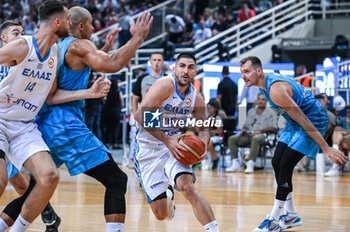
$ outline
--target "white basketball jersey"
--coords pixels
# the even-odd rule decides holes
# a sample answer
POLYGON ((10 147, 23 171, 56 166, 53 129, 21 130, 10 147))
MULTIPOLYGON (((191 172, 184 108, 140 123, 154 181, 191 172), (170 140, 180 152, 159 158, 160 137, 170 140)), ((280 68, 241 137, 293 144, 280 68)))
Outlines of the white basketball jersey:
POLYGON ((15 66, 12 66, 9 70, 6 76, 0 83, 0 117, 7 120, 28 121, 33 120, 39 111, 47 97, 56 76, 57 66, 57 52, 58 48, 57 44, 54 44, 45 58, 41 58, 34 36, 23 36, 27 43, 29 48, 29 52, 23 61, 15 66))
MULTIPOLYGON (((186 119, 192 118, 192 113, 194 108, 196 96, 196 90, 192 84, 189 85, 189 90, 186 96, 184 97, 179 93, 175 79, 173 75, 169 75, 163 78, 170 78, 173 82, 175 86, 174 90, 170 96, 164 101, 162 103, 159 109, 159 111, 161 114, 160 118, 161 122, 161 126, 159 129, 163 131, 167 135, 177 135, 181 133, 180 131, 181 125, 178 124, 181 120, 186 121, 186 119)), ((163 143, 150 134, 147 130, 141 127, 138 132, 137 136, 137 140, 140 145, 155 146, 163 145, 163 143)))

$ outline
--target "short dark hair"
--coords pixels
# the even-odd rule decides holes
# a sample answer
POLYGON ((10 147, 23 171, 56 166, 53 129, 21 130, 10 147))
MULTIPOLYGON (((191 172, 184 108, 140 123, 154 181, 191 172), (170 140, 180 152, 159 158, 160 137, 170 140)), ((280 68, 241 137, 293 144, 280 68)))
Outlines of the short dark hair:
POLYGON ((194 61, 196 65, 196 59, 194 55, 190 53, 180 53, 177 57, 176 62, 180 61, 179 60, 179 59, 184 58, 186 58, 194 60, 194 61))
POLYGON ((210 105, 216 109, 216 111, 219 111, 221 109, 221 105, 220 101, 216 98, 211 98, 207 104, 210 105))
POLYGON ((4 22, 1 26, 0 30, 0 34, 5 33, 3 32, 11 26, 21 26, 23 27, 21 22, 12 20, 8 20, 4 22))
POLYGON ((164 60, 164 57, 162 53, 160 52, 152 52, 150 57, 152 57, 154 55, 161 55, 164 60))
POLYGON ((227 66, 223 66, 222 73, 224 75, 229 75, 229 67, 227 66))
POLYGON ((320 99, 325 99, 325 96, 322 94, 318 94, 314 96, 315 98, 319 100, 320 99))
POLYGON ((242 65, 246 63, 247 61, 251 61, 252 65, 252 67, 253 65, 255 69, 260 68, 262 68, 262 64, 260 59, 258 57, 254 56, 249 56, 245 58, 240 61, 241 66, 242 65))
POLYGON ((350 105, 349 105, 345 107, 345 110, 350 110, 350 105))
POLYGON ((57 0, 46 0, 39 8, 39 20, 42 21, 46 21, 56 14, 65 12, 64 11, 64 7, 68 7, 67 6, 63 1, 57 0))
POLYGON ((322 95, 325 99, 326 97, 328 101, 329 100, 329 96, 325 93, 321 93, 320 95, 322 95))

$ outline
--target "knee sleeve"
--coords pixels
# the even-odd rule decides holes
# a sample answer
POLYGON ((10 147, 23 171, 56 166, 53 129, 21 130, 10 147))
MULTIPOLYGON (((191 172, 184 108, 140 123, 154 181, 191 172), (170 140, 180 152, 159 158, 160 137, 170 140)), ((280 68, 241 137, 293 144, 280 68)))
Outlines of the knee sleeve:
POLYGON ((32 175, 30 179, 29 185, 25 193, 20 197, 14 200, 7 205, 3 211, 6 214, 10 217, 15 221, 20 213, 24 202, 28 196, 35 185, 36 182, 35 181, 32 175))
POLYGON ((120 170, 119 176, 114 178, 113 182, 106 186, 105 201, 104 213, 105 215, 112 214, 125 214, 126 210, 125 201, 125 196, 127 184, 127 175, 123 172, 120 170))

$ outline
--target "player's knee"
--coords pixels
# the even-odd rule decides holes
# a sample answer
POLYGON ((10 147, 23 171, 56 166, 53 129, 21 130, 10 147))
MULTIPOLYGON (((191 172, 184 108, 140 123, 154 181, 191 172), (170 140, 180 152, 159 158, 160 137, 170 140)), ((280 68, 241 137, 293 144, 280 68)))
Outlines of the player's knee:
POLYGON ((184 183, 178 186, 178 187, 181 192, 186 199, 190 199, 191 198, 195 195, 195 188, 193 184, 191 183, 184 183))
POLYGON ((128 176, 123 172, 119 172, 116 178, 113 179, 113 182, 110 187, 112 188, 110 189, 118 189, 118 193, 119 192, 124 195, 126 193, 127 187, 128 176))
POLYGON ((238 136, 236 135, 232 135, 234 136, 230 136, 228 139, 228 143, 229 145, 237 143, 238 139, 238 136))
POLYGON ((169 213, 167 209, 163 207, 159 207, 151 210, 153 210, 153 213, 157 219, 157 220, 161 221, 166 219, 168 217, 168 213, 169 213))
POLYGON ((56 169, 49 170, 45 172, 39 177, 35 177, 38 185, 44 186, 47 188, 55 188, 57 185, 59 181, 59 173, 57 169, 55 168, 56 169))

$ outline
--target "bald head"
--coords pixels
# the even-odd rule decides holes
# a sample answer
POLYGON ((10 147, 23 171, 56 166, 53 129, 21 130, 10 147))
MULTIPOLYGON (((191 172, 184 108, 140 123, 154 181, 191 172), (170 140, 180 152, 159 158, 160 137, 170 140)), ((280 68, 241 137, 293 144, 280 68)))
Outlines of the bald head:
POLYGON ((89 11, 82 7, 76 6, 69 9, 69 10, 71 25, 71 29, 70 27, 71 32, 74 32, 79 24, 79 23, 83 23, 84 24, 92 17, 89 11))

